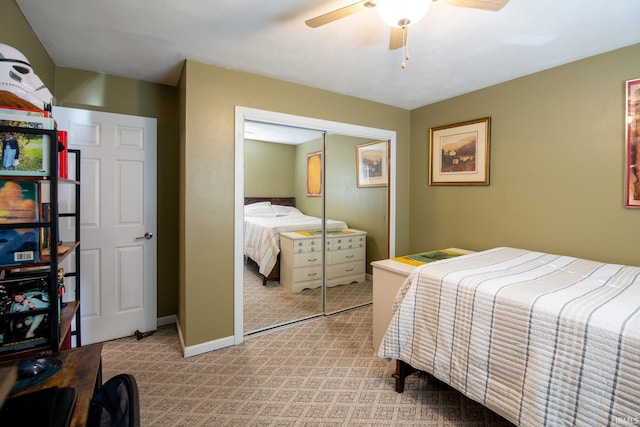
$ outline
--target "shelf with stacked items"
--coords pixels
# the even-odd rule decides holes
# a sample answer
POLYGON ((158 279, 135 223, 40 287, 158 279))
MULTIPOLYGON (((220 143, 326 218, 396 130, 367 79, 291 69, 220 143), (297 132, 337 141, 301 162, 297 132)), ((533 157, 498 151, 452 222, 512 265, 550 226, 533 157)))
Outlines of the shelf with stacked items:
MULTIPOLYGON (((0 359, 12 358, 45 351, 57 351, 70 346, 71 335, 76 335, 76 345, 80 346, 79 239, 79 180, 58 177, 58 133, 52 118, 44 111, 31 112, 21 109, 7 109, 0 106, 0 133, 3 137, 2 162, 0 172, 0 243, 0 303, 0 359), (65 184, 75 185, 76 203, 71 213, 60 213, 58 203, 58 186, 65 184), (75 218, 75 240, 68 242, 58 241, 60 217, 75 218), (65 277, 75 277, 74 298, 70 301, 62 302, 65 277), (60 263, 72 254, 75 255, 75 271, 59 275, 60 263)), ((79 178, 79 150, 70 150, 76 157, 76 173, 79 178)))

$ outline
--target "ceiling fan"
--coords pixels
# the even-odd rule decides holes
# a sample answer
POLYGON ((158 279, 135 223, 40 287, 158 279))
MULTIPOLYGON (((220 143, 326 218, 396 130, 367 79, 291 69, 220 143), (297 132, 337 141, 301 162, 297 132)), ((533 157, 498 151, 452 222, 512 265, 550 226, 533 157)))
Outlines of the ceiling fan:
MULTIPOLYGON (((381 19, 391 27, 389 49, 393 50, 407 46, 407 28, 416 23, 425 16, 432 2, 437 0, 364 0, 332 11, 305 21, 308 26, 315 28, 338 20, 370 8, 376 7, 381 19)), ((507 4, 509 0, 438 0, 449 5, 493 11, 498 11, 507 4)))

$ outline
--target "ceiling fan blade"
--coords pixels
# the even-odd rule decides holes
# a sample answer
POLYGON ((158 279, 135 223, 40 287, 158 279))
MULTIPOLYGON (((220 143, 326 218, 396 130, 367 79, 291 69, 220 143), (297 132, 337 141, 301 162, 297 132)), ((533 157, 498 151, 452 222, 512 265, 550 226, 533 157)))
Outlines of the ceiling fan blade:
POLYGON ((492 11, 498 11, 507 4, 510 0, 440 0, 447 4, 460 7, 480 9, 492 11))
POLYGON ((371 7, 375 6, 375 2, 371 2, 365 0, 324 14, 305 21, 306 25, 315 28, 327 24, 354 14, 371 7))
POLYGON ((391 27, 389 47, 389 50, 393 50, 401 48, 405 46, 406 42, 406 34, 407 28, 391 27))

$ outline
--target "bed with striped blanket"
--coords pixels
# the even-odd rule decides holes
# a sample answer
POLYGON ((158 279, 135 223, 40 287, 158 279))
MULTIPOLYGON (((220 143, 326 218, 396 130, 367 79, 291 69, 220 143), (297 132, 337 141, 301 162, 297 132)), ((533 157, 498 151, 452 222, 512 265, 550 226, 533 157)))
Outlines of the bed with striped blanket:
POLYGON ((411 367, 429 373, 517 425, 526 426, 555 426, 634 425, 640 423, 640 267, 601 263, 583 259, 504 247, 435 262, 417 268, 402 286, 394 303, 394 316, 379 348, 379 357, 405 362, 411 367))

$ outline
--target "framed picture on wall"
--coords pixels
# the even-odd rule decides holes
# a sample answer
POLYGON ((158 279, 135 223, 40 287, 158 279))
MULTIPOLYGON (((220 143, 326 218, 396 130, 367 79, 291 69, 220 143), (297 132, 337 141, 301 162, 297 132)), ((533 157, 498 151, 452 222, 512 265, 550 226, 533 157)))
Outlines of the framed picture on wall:
POLYGON ((625 151, 626 155, 625 170, 625 206, 629 208, 640 208, 640 146, 639 142, 640 136, 640 79, 626 81, 626 132, 625 151))
POLYGON ((490 117, 436 127, 430 129, 429 172, 429 185, 489 185, 490 143, 490 117))
POLYGON ((379 187, 388 185, 388 141, 376 141, 356 146, 357 187, 379 187))
POLYGON ((322 151, 315 151, 307 154, 307 187, 306 195, 312 197, 318 197, 322 196, 322 151))

